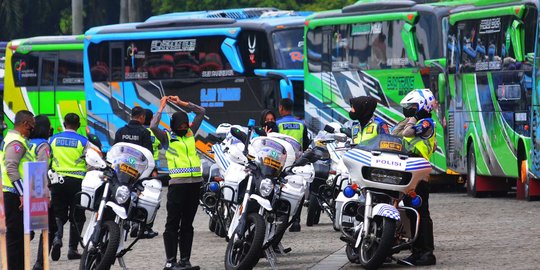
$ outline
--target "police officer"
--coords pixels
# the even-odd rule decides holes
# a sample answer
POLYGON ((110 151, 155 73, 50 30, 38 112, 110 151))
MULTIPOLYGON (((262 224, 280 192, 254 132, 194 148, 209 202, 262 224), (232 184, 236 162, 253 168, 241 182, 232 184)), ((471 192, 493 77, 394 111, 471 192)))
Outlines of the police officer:
POLYGON ((144 127, 150 132, 150 136, 152 145, 152 151, 154 156, 154 160, 157 168, 159 167, 159 151, 161 147, 160 141, 155 137, 155 135, 150 127, 152 118, 153 118, 153 112, 149 109, 145 109, 146 116, 144 124, 144 127))
POLYGON ((281 118, 277 120, 277 124, 279 129, 279 133, 285 134, 290 136, 296 139, 302 146, 304 150, 308 147, 310 142, 307 131, 304 121, 300 120, 296 118, 292 115, 293 109, 293 101, 289 98, 285 98, 280 101, 278 111, 281 117, 281 118))
MULTIPOLYGON (((280 101, 278 109, 281 118, 277 120, 277 124, 279 132, 280 133, 288 135, 296 139, 301 145, 303 150, 307 149, 309 145, 310 141, 307 133, 307 129, 305 125, 304 121, 300 120, 296 118, 292 115, 294 102, 289 98, 285 98, 280 101)), ((298 216, 294 221, 289 230, 291 232, 298 232, 301 230, 300 219, 300 215, 302 208, 300 208, 300 212, 298 216)))
POLYGON ((191 266, 190 259, 194 233, 193 222, 197 210, 202 179, 201 162, 197 154, 195 142, 195 135, 201 124, 205 113, 205 109, 190 102, 186 102, 175 96, 163 97, 158 111, 151 121, 151 129, 166 151, 170 178, 167 199, 167 219, 163 236, 167 261, 164 270, 193 269, 199 269, 199 266, 191 266), (175 112, 172 116, 170 123, 171 131, 162 132, 158 127, 162 112, 168 101, 192 111, 197 115, 190 126, 187 114, 182 111, 175 112), (177 263, 177 250, 178 246, 180 250, 180 261, 177 263))
POLYGON ((8 131, 1 145, 0 157, 2 162, 0 164, 1 168, 6 221, 7 231, 7 243, 8 269, 13 270, 24 269, 24 241, 22 204, 23 198, 23 163, 35 161, 35 157, 30 150, 27 140, 35 126, 35 120, 33 114, 26 110, 20 110, 15 116, 14 129, 8 131))
MULTIPOLYGON (((419 89, 412 91, 404 97, 400 103, 403 108, 403 113, 406 118, 397 125, 392 132, 392 135, 403 136, 406 143, 406 149, 428 160, 436 149, 435 135, 435 124, 431 116, 431 112, 436 103, 435 99, 432 93, 429 89, 419 89)), ((426 181, 421 181, 416 188, 416 193, 422 199, 422 203, 417 209, 420 216, 420 220, 417 240, 413 243, 412 254, 408 257, 398 261, 400 264, 413 266, 420 265, 436 265, 436 258, 433 253, 434 249, 433 224, 430 216, 429 205, 429 183, 426 181)), ((407 206, 412 206, 411 198, 406 198, 403 203, 407 206)))
MULTIPOLYGON (((146 123, 146 110, 139 106, 134 106, 131 112, 131 119, 129 123, 123 127, 117 130, 114 143, 122 142, 126 142, 135 144, 146 148, 153 153, 153 150, 150 131, 142 125, 146 123)), ((134 222, 133 221, 130 231, 130 237, 136 237, 139 232, 139 224, 134 222)), ((142 234, 140 238, 152 238, 158 235, 151 230, 149 231, 145 229, 142 234)))
MULTIPOLYGON (((36 156, 36 161, 40 161, 45 162, 50 165, 51 152, 51 148, 48 142, 49 137, 52 135, 52 131, 51 124, 47 116, 43 115, 39 115, 35 117, 36 126, 30 136, 30 149, 32 153, 36 156)), ((37 255, 37 259, 34 265, 33 270, 39 270, 43 269, 43 261, 42 242, 43 234, 40 237, 37 255)), ((56 232, 56 225, 53 211, 50 205, 48 215, 49 213, 49 239, 53 239, 56 232)), ((52 245, 52 241, 48 241, 50 251, 52 245)))
POLYGON ((87 171, 87 166, 84 157, 87 150, 91 147, 97 149, 87 138, 77 133, 80 126, 80 117, 74 113, 67 113, 64 118, 64 123, 65 131, 52 136, 49 140, 53 154, 51 168, 54 171, 61 177, 59 183, 51 183, 51 202, 53 207, 57 229, 53 242, 51 253, 51 257, 53 261, 57 261, 60 257, 62 244, 63 232, 63 226, 69 219, 70 223, 70 231, 68 257, 69 260, 80 259, 81 256, 77 249, 80 238, 80 230, 82 230, 85 220, 84 212, 74 207, 75 194, 81 191, 81 183, 87 171))
POLYGON ((144 109, 139 106, 135 106, 131 112, 131 119, 128 124, 121 128, 116 131, 114 143, 122 142, 126 142, 136 144, 146 148, 150 151, 153 151, 150 133, 143 125, 145 123, 146 113, 144 109))
POLYGON ((358 144, 364 141, 370 140, 380 134, 388 134, 389 130, 388 126, 382 119, 373 116, 377 106, 377 101, 375 98, 368 96, 361 96, 350 99, 351 109, 349 112, 349 117, 354 121, 358 121, 351 128, 352 135, 351 137, 354 144, 358 144))

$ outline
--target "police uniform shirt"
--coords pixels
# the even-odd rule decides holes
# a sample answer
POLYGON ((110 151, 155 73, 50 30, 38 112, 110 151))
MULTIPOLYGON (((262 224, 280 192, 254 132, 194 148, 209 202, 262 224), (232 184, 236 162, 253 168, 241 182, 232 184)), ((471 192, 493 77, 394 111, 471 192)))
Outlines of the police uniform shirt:
MULTIPOLYGON (((13 141, 7 145, 5 149, 5 163, 8 177, 12 182, 18 180, 22 177, 19 172, 19 165, 21 160, 26 153, 26 149, 22 143, 18 141, 13 141)), ((14 130, 9 130, 8 133, 15 133, 19 135, 21 134, 18 131, 14 130)))
POLYGON ((146 148, 153 154, 153 149, 152 145, 150 132, 139 122, 135 120, 131 120, 128 124, 121 128, 116 131, 115 138, 115 143, 122 142, 132 143, 146 148))
POLYGON ((48 144, 46 140, 45 142, 37 146, 36 153, 36 161, 42 161, 49 162, 49 161, 51 154, 51 149, 49 143, 48 144))

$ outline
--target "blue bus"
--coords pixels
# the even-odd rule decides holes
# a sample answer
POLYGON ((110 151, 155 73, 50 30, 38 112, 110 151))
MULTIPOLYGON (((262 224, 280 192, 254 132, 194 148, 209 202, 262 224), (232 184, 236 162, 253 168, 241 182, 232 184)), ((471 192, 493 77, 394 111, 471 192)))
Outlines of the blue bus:
MULTIPOLYGON (((113 141, 115 132, 129 121, 131 107, 138 105, 156 111, 161 97, 165 95, 178 95, 183 99, 206 107, 207 115, 197 135, 197 148, 206 155, 212 143, 210 137, 219 123, 245 124, 249 118, 257 118, 263 109, 277 109, 280 99, 288 97, 295 100, 295 111, 303 113, 303 27, 306 14, 270 9, 241 9, 204 12, 174 13, 152 17, 144 22, 95 27, 87 31, 84 46, 84 69, 89 131, 99 137, 106 152, 113 141)), ((181 108, 168 105, 162 118, 161 127, 167 129, 170 115, 181 108)))

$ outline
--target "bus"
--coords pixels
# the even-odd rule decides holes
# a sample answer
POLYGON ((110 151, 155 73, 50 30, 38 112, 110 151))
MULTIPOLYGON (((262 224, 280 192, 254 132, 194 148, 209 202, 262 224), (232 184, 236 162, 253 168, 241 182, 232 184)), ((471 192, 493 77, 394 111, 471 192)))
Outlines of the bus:
POLYGON ((540 184, 537 179, 540 178, 540 141, 538 137, 539 124, 538 119, 540 114, 538 94, 538 52, 538 1, 528 1, 478 1, 474 4, 459 7, 452 10, 449 19, 446 61, 446 84, 448 88, 446 95, 446 121, 448 141, 447 146, 448 167, 462 174, 467 174, 467 190, 470 195, 477 197, 489 192, 506 192, 516 186, 517 197, 529 200, 540 196, 540 184))
MULTIPOLYGON (((367 95, 374 97, 379 101, 375 115, 393 126, 403 119, 402 109, 399 103, 408 92, 414 89, 430 88, 441 105, 433 113, 433 117, 438 124, 444 119, 444 92, 440 90, 438 83, 444 68, 445 56, 445 28, 447 24, 449 12, 458 2, 442 2, 435 5, 427 4, 418 4, 414 1, 361 1, 344 9, 317 13, 306 18, 304 55, 305 87, 305 106, 306 122, 311 130, 315 132, 323 128, 326 123, 336 121, 343 123, 349 121, 348 112, 350 108, 349 100, 353 97, 367 95)), ((446 166, 444 125, 437 124, 437 150, 430 160, 433 165, 433 174, 445 181, 452 181, 459 178, 447 176, 458 174, 446 166)))
MULTIPOLYGON (((84 55, 85 89, 87 101, 89 129, 100 138, 106 151, 113 141, 116 130, 128 122, 131 108, 136 105, 156 111, 161 97, 167 95, 178 95, 183 99, 205 107, 207 114, 197 135, 197 147, 204 154, 208 154, 212 141, 211 135, 220 123, 246 124, 249 118, 259 118, 262 109, 277 109, 281 97, 295 98, 297 111, 303 112, 303 72, 302 67, 303 53, 303 25, 305 17, 294 12, 286 13, 270 10, 243 9, 218 11, 219 15, 208 16, 217 12, 194 12, 188 17, 183 12, 152 17, 144 22, 95 27, 85 32, 84 55)), ((159 127, 168 129, 169 116, 181 108, 168 104, 159 127)))
POLYGON ((20 110, 28 110, 37 115, 42 114, 48 116, 54 130, 58 132, 63 131, 63 117, 68 113, 77 113, 81 119, 81 128, 78 132, 86 136, 86 114, 83 73, 83 35, 77 36, 44 36, 13 40, 7 44, 5 62, 4 94, 3 98, 4 114, 4 121, 9 129, 13 128, 15 114, 20 110))

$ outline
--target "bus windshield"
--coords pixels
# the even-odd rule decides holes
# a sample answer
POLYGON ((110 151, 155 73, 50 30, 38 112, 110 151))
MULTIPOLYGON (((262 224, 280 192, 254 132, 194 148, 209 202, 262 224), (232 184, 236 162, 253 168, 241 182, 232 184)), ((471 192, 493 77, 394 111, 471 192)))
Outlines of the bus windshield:
POLYGON ((297 28, 296 29, 292 29, 276 31, 272 34, 272 36, 277 65, 278 69, 302 69, 303 65, 303 28, 297 28))

